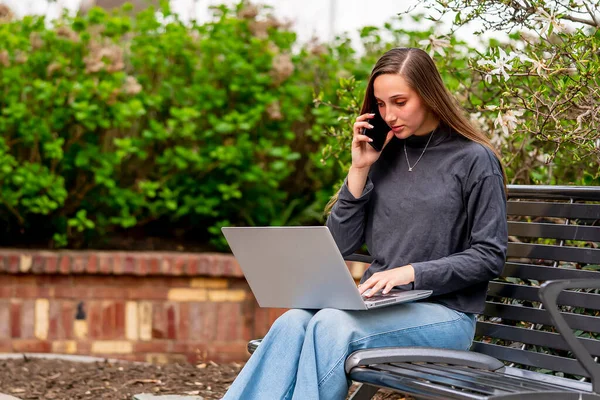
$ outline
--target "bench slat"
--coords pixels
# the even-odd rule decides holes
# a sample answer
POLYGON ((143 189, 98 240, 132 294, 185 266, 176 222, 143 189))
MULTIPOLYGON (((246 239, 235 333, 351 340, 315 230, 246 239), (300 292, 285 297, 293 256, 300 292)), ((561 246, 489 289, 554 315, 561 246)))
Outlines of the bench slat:
MULTIPOLYGON (((541 346, 562 350, 571 350, 560 334, 556 333, 533 330, 525 328, 509 326, 479 321, 476 327, 476 335, 507 340, 512 341, 541 346)), ((579 340, 590 353, 595 356, 600 355, 600 341, 592 339, 580 338, 579 340)))
MULTIPOLYGON (((547 311, 521 306, 509 305, 487 301, 483 314, 488 316, 517 321, 523 321, 547 325, 553 325, 550 316, 547 311)), ((596 317, 585 315, 579 315, 567 313, 562 313, 566 321, 572 329, 600 333, 600 317, 596 317)))
POLYGON ((509 367, 503 372, 495 372, 461 366, 449 366, 433 364, 428 364, 429 369, 444 371, 451 369, 453 373, 459 374, 462 376, 474 378, 480 383, 495 387, 499 385, 500 389, 522 392, 524 388, 533 391, 574 389, 569 386, 560 385, 556 383, 552 383, 544 381, 527 379, 509 374, 504 374, 511 369, 509 367))
POLYGON ((350 376, 351 379, 361 382, 366 382, 378 386, 395 389, 403 393, 409 393, 418 397, 430 399, 443 399, 450 400, 455 399, 459 400, 462 399, 485 400, 486 396, 480 396, 459 391, 446 386, 435 385, 427 382, 397 375, 384 371, 376 370, 359 366, 352 369, 350 376))
POLYGON ((498 345, 484 343, 475 341, 471 349, 480 353, 486 354, 499 359, 529 366, 563 372, 575 375, 584 376, 588 377, 587 373, 576 360, 557 356, 516 349, 498 345))
POLYGON ((581 186, 559 185, 507 185, 508 191, 508 197, 513 198, 547 200, 581 200, 600 201, 599 189, 595 186, 581 186))
POLYGON ((590 271, 572 268, 560 268, 511 262, 506 262, 502 274, 505 277, 513 277, 523 279, 532 279, 540 281, 566 279, 600 279, 600 272, 594 271, 590 271))
POLYGON ((569 225, 542 223, 519 222, 515 221, 508 221, 508 231, 509 235, 525 237, 542 238, 549 238, 569 240, 592 241, 600 241, 600 229, 594 226, 576 225, 569 225))
POLYGON ((567 261, 590 264, 597 264, 600 259, 600 249, 584 248, 566 247, 536 244, 514 243, 508 243, 507 257, 520 257, 536 259, 567 261))
POLYGON ((507 214, 517 216, 544 217, 551 217, 575 219, 600 219, 600 205, 596 204, 582 204, 560 203, 554 203, 527 201, 507 201, 507 214))
MULTIPOLYGON (((426 380, 434 384, 438 384, 446 386, 451 386, 456 389, 460 390, 465 389, 476 392, 479 394, 489 395, 494 393, 494 389, 487 388, 483 385, 475 383, 470 379, 458 379, 448 374, 444 370, 443 372, 431 370, 425 366, 413 365, 408 363, 394 364, 375 364, 372 368, 389 372, 393 374, 397 374, 415 379, 419 379, 426 380)), ((510 391, 503 389, 498 389, 505 393, 510 393, 510 391)))
MULTIPOLYGON (((488 295, 493 296, 509 298, 539 302, 539 288, 537 287, 520 285, 495 281, 489 283, 488 295)), ((574 306, 600 310, 600 294, 568 291, 562 293, 558 299, 558 304, 574 306)))

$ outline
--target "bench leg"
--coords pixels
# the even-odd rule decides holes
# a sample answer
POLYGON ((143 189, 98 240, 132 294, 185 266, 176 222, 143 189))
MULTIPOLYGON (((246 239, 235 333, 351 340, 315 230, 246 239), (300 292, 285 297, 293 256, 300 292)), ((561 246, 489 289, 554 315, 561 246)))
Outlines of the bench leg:
POLYGON ((347 400, 371 400, 372 398, 380 388, 373 386, 365 384, 360 384, 360 385, 350 398, 347 400))

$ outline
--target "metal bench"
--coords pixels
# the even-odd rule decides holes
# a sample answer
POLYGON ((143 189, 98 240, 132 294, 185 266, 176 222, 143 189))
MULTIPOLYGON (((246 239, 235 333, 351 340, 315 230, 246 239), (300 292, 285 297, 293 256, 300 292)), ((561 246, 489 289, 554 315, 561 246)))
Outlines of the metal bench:
MULTIPOLYGON (((485 308, 477 323, 475 340, 470 351, 458 351, 420 347, 367 349, 358 351, 348 356, 345 366, 349 378, 363 385, 351 396, 355 400, 370 399, 379 388, 388 388, 415 398, 440 399, 600 399, 600 367, 597 363, 600 350, 600 310, 600 242, 600 187, 521 186, 513 185, 508 187, 509 243, 507 260, 502 276, 490 283, 485 308)), ((349 256, 350 260, 370 262, 363 256, 349 256)), ((258 345, 259 341, 249 342, 250 352, 258 345)))

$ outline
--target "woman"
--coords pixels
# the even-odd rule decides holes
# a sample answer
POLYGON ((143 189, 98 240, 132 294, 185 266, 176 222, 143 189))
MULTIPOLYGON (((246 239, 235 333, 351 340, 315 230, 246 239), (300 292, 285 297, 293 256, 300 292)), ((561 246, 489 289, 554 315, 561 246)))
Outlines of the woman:
POLYGON ((472 127, 445 87, 433 61, 424 51, 412 48, 397 48, 385 53, 374 67, 367 88, 362 110, 353 127, 352 164, 345 182, 333 201, 327 225, 343 255, 351 254, 365 243, 375 260, 361 279, 359 291, 369 297, 380 291, 384 293, 395 287, 433 290, 433 296, 426 300, 367 311, 315 310, 290 310, 278 319, 230 388, 224 399, 344 399, 350 386, 344 372, 344 359, 358 349, 393 346, 427 346, 463 350, 470 348, 474 334, 476 314, 483 310, 488 281, 500 274, 504 264, 507 242, 505 179, 499 157, 486 137, 472 127), (370 129, 374 112, 378 112, 390 127, 383 150, 379 153, 369 145, 370 138, 363 134, 363 128, 370 129))

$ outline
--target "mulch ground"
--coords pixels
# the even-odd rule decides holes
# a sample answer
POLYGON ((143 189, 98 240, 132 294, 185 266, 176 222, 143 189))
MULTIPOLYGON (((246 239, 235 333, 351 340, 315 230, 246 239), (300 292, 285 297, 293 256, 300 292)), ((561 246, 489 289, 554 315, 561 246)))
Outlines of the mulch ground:
MULTIPOLYGON (((244 365, 234 363, 228 364, 204 363, 196 365, 190 364, 178 364, 156 365, 113 362, 108 361, 89 363, 83 363, 52 359, 28 358, 24 358, 0 360, 0 393, 8 394, 24 400, 28 399, 51 400, 93 399, 114 400, 132 400, 133 395, 143 393, 162 395, 172 394, 201 396, 205 399, 220 399, 244 365)), ((373 398, 379 400, 397 400, 403 397, 389 393, 379 393, 373 398)))

